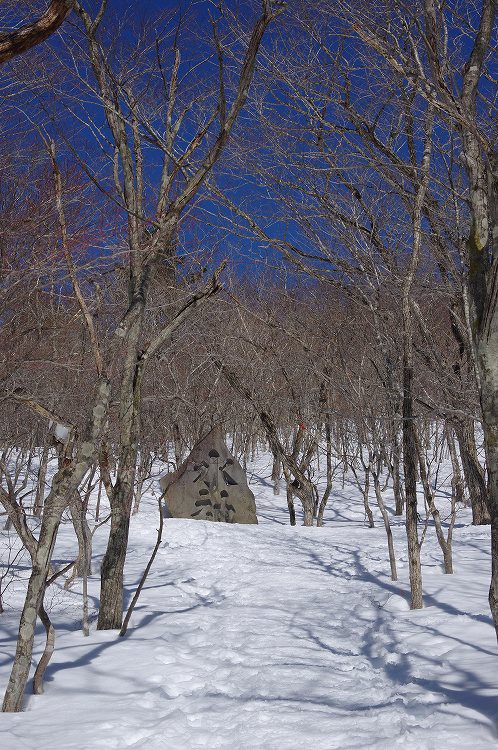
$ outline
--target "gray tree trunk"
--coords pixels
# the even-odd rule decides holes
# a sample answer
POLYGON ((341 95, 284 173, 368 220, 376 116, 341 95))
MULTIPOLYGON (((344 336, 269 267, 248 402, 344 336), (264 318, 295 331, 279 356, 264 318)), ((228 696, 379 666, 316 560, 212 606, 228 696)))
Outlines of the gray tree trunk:
POLYGON ((450 424, 446 423, 445 427, 446 433, 446 437, 452 465, 452 491, 455 504, 463 505, 465 501, 464 488, 464 483, 460 468, 460 464, 456 448, 454 436, 454 431, 450 424))
POLYGON ((455 433, 458 443, 465 481, 468 489, 471 505, 474 525, 482 525, 489 524, 491 519, 488 508, 488 492, 486 484, 485 472, 479 461, 475 442, 474 423, 472 419, 460 420, 453 421, 455 433))
MULTIPOLYGON (((484 422, 484 432, 488 478, 488 500, 491 519, 491 541, 492 573, 489 594, 489 602, 498 639, 498 308, 495 307, 493 325, 489 336, 478 352, 478 358, 481 376, 481 400, 484 422)), ((498 277, 495 281, 498 288, 498 277)), ((498 263, 495 267, 498 273, 498 263)))
POLYGON ((144 310, 144 302, 139 307, 135 321, 131 327, 126 342, 126 357, 123 367, 120 394, 120 453, 116 473, 116 481, 111 494, 111 525, 107 548, 102 562, 101 573, 101 589, 100 606, 97 626, 97 630, 120 629, 122 625, 124 572, 128 540, 138 453, 138 442, 140 431, 141 383, 142 377, 139 358, 139 348, 144 310))
POLYGON ((391 573, 391 580, 397 581, 397 574, 396 561, 393 538, 389 517, 383 501, 380 483, 380 465, 376 471, 372 471, 373 481, 374 479, 374 487, 377 503, 383 519, 388 543, 388 549, 391 573))
POLYGON ((45 493, 45 487, 46 475, 50 452, 50 441, 48 437, 44 444, 40 460, 35 499, 33 509, 33 513, 37 518, 41 518, 45 493))
POLYGON ((420 442, 417 441, 418 454, 421 478, 426 503, 434 521, 437 539, 443 553, 444 569, 445 574, 453 574, 452 552, 451 535, 449 535, 448 540, 445 538, 439 511, 435 505, 434 494, 430 488, 426 462, 420 442))
POLYGON ((417 476, 416 455, 416 439, 413 408, 412 385, 413 375, 411 361, 405 356, 403 378, 404 387, 403 410, 403 459, 405 483, 406 511, 406 526, 411 596, 411 608, 415 609, 423 607, 422 582, 419 541, 418 536, 417 476))
POLYGON ((375 525, 372 511, 369 502, 370 478, 370 470, 367 466, 364 473, 363 500, 365 512, 365 516, 368 520, 369 528, 374 528, 375 525))
POLYGON ((392 448, 393 446, 392 461, 393 492, 395 500, 395 516, 402 516, 404 512, 405 501, 400 473, 400 458, 401 448, 397 432, 395 430, 393 437, 392 448))
POLYGON ((278 455, 273 457, 272 476, 271 476, 273 483, 273 493, 276 497, 280 495, 280 481, 282 468, 281 464, 281 460, 278 455))
POLYGON ((4 699, 2 710, 7 712, 22 711, 23 698, 31 663, 35 627, 39 609, 42 604, 53 549, 62 515, 70 499, 79 486, 89 468, 95 460, 99 449, 99 442, 107 418, 110 395, 110 382, 105 378, 101 378, 91 422, 88 432, 88 439, 81 444, 74 458, 69 464, 61 466, 54 478, 50 492, 45 502, 39 536, 23 609, 21 616, 15 657, 4 699))

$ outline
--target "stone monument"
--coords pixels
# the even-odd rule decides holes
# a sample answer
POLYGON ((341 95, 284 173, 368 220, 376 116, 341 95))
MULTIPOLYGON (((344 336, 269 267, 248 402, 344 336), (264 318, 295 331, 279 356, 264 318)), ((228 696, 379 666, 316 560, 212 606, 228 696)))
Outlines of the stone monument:
POLYGON ((165 506, 167 516, 175 518, 187 518, 232 523, 258 524, 254 496, 247 484, 245 473, 239 463, 230 453, 224 441, 221 427, 217 426, 196 444, 187 459, 177 470, 162 477, 160 481, 161 488, 165 493, 165 506))

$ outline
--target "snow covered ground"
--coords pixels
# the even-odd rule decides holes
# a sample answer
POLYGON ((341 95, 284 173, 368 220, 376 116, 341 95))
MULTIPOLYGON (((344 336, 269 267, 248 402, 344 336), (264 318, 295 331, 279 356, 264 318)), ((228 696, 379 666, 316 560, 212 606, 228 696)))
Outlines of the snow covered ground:
MULTIPOLYGON (((398 522, 394 530, 400 582, 390 582, 385 534, 378 511, 375 529, 366 529, 358 489, 337 483, 326 516, 326 528, 288 527, 284 497, 273 497, 267 462, 264 456, 250 467, 251 486, 256 495, 260 526, 231 526, 195 521, 167 520, 161 547, 126 636, 92 630, 86 639, 81 632, 81 583, 68 592, 54 584, 46 598, 57 630, 56 652, 48 670, 44 696, 28 696, 25 714, 0 714, 0 750, 95 750, 99 748, 143 748, 149 750, 307 750, 412 748, 418 750, 481 750, 498 747, 498 650, 486 602, 490 563, 488 528, 471 528, 469 510, 459 511, 454 543, 455 575, 445 577, 432 527, 423 546, 425 609, 409 612, 407 601, 408 570, 403 527, 398 522)), ((157 525, 157 499, 148 492, 133 520, 126 575, 128 599, 132 594, 154 545, 157 525)), ((23 586, 20 579, 6 592, 6 612, 0 616, 0 686, 2 693, 10 671, 23 586)), ((103 527, 95 535, 94 576, 89 584, 95 616, 99 566, 107 533, 103 527)), ((71 525, 63 526, 54 559, 69 560, 74 547, 71 525)), ((40 631, 37 656, 44 642, 40 631)))

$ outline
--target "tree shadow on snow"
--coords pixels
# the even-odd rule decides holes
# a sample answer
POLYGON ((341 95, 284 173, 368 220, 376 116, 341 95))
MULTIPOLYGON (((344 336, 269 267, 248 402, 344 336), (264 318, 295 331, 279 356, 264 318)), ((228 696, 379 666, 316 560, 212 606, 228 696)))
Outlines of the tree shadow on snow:
MULTIPOLYGON (((498 737, 498 707, 496 697, 498 685, 496 680, 484 681, 477 673, 453 662, 445 669, 452 672, 452 685, 445 684, 445 675, 440 679, 432 675, 427 677, 419 676, 425 665, 429 673, 441 667, 441 657, 418 651, 403 654, 403 637, 395 631, 394 615, 383 609, 374 596, 374 605, 377 609, 377 615, 373 623, 370 617, 366 618, 365 640, 361 647, 363 655, 367 658, 375 669, 382 669, 387 678, 396 685, 417 685, 425 692, 435 693, 443 697, 441 703, 416 706, 419 710, 444 711, 444 703, 467 708, 481 714, 498 737), (388 642, 383 644, 388 652, 396 655, 396 661, 390 662, 376 655, 380 631, 387 636, 388 642), (484 690, 492 695, 484 695, 484 690), (415 662, 411 664, 410 655, 415 662)), ((351 567, 357 575, 351 576, 326 561, 317 553, 309 551, 309 560, 312 566, 319 568, 331 576, 347 581, 351 577, 365 582, 386 593, 407 599, 407 592, 401 586, 373 575, 363 564, 358 551, 344 548, 343 552, 352 556, 351 567)), ((444 638, 448 643, 452 642, 471 649, 477 653, 496 660, 497 653, 457 635, 444 633, 431 623, 418 623, 412 620, 412 627, 419 628, 421 636, 426 634, 428 646, 432 638, 444 638)), ((459 616, 493 627, 491 617, 485 615, 468 613, 451 604, 439 600, 431 594, 424 592, 425 610, 429 607, 454 617, 459 616)), ((330 646, 317 636, 310 633, 309 637, 318 645, 330 651, 330 646)), ((354 616, 361 616, 361 611, 355 611, 354 616)), ((492 678, 495 671, 489 670, 492 678)), ((340 551, 340 546, 335 551, 340 551)))

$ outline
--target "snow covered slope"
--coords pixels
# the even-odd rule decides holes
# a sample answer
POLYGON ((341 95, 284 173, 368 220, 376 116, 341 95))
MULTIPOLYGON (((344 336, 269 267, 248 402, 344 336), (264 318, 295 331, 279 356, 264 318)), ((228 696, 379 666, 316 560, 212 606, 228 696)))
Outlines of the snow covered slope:
MULTIPOLYGON (((455 576, 444 576, 432 528, 423 547, 425 609, 410 613, 407 602, 407 562, 402 525, 394 528, 400 583, 391 584, 384 531, 378 513, 376 529, 366 529, 357 489, 336 487, 323 529, 287 526, 284 497, 273 498, 268 477, 270 470, 263 458, 253 469, 252 488, 256 495, 260 526, 231 526, 193 521, 168 520, 165 525, 164 540, 125 639, 107 631, 84 638, 80 630, 80 583, 70 593, 54 586, 48 599, 57 633, 57 649, 48 671, 45 696, 29 697, 25 714, 0 716, 0 749, 93 750, 100 748, 141 748, 149 750, 260 750, 332 750, 336 748, 482 750, 498 746, 498 652, 486 600, 489 572, 488 529, 469 527, 469 511, 461 510, 455 532, 455 576)), ((132 594, 154 544, 157 524, 156 499, 148 495, 133 522, 127 569, 128 594, 132 594)), ((2 691, 8 676, 23 585, 17 583, 7 611, 0 617, 1 639, 0 683, 2 691)), ((72 537, 70 525, 64 526, 55 558, 69 559, 72 537)), ((96 570, 106 542, 103 528, 95 540, 96 570)), ((91 580, 92 596, 98 595, 98 575, 91 580)))

